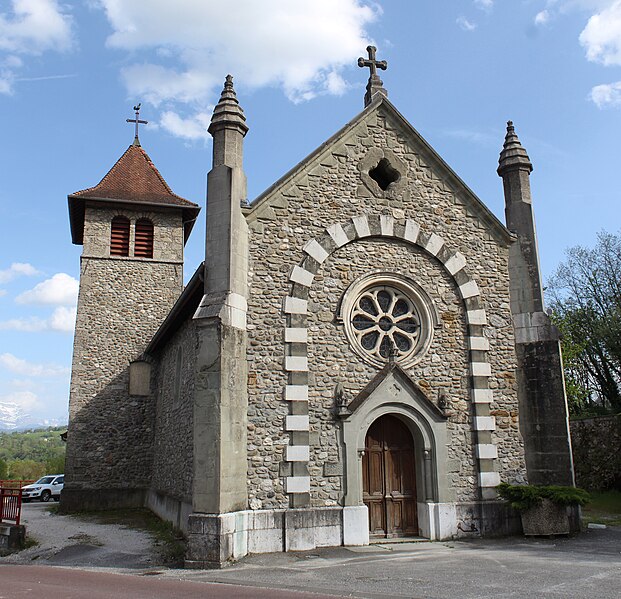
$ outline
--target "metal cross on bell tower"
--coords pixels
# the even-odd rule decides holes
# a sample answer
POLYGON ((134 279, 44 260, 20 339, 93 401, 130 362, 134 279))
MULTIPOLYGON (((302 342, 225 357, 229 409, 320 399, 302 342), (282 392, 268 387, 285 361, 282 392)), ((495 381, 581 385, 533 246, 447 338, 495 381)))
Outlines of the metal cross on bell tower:
POLYGON ((362 57, 358 58, 358 66, 362 68, 366 67, 370 68, 370 74, 366 89, 366 93, 364 99, 364 103, 365 107, 370 104, 375 94, 379 93, 386 97, 388 95, 387 90, 383 87, 383 83, 377 73, 377 69, 386 70, 387 68, 387 61, 384 60, 380 61, 376 60, 376 52, 377 50, 375 46, 368 46, 367 50, 369 58, 365 59, 362 57))
POLYGON ((139 124, 148 124, 148 121, 139 119, 139 114, 141 106, 141 103, 139 103, 133 107, 135 114, 135 119, 126 119, 126 122, 131 123, 135 123, 135 136, 134 140, 133 145, 140 146, 139 137, 138 132, 139 124))

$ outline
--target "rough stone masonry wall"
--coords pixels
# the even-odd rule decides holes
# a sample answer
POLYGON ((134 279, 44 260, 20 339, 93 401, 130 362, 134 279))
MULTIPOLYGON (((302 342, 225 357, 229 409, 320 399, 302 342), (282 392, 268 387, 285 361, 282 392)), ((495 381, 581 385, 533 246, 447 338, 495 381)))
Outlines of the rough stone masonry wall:
POLYGON ((621 446, 621 413, 617 415, 570 421, 570 426, 576 485, 589 490, 608 490, 613 489, 621 491, 621 454, 619 450, 621 446))
POLYGON ((155 376, 156 402, 155 431, 153 447, 153 474, 151 486, 154 490, 176 499, 190 503, 192 499, 193 465, 193 410, 194 378, 197 350, 196 326, 190 319, 181 327, 160 352, 155 376))
MULTIPOLYGON (((151 470, 154 408, 152 397, 128 396, 128 363, 138 357, 169 311, 181 291, 183 234, 180 214, 151 213, 87 207, 85 219, 84 249, 81 261, 81 272, 70 395, 70 418, 66 468, 68 489, 124 489, 146 487, 150 479, 151 470), (137 218, 148 217, 154 222, 154 259, 109 257, 110 225, 113 215, 126 214, 134 223, 137 218)), ((133 225, 131 240, 133 248, 133 225)))
POLYGON ((469 369, 464 308, 454 283, 437 261, 431 259, 421 251, 398 242, 371 239, 349 244, 336 251, 317 274, 309 295, 309 366, 313 400, 309 405, 310 420, 314 424, 310 442, 311 447, 310 474, 317 482, 312 494, 312 502, 316 505, 336 505, 341 494, 341 478, 333 476, 321 481, 323 475, 336 471, 340 460, 338 439, 339 427, 334 415, 335 384, 342 383, 350 402, 376 374, 377 370, 353 354, 342 323, 334 323, 340 298, 351 283, 374 270, 401 274, 418 282, 430 296, 440 316, 441 326, 434 331, 432 344, 421 360, 405 371, 432 401, 437 402, 439 394, 445 394, 451 403, 450 409, 456 413, 447 424, 450 436, 448 450, 450 481, 456 499, 465 500, 474 497, 476 480, 472 415, 467 401, 469 390, 469 369))
MULTIPOLYGON (((249 496, 252 509, 287 506, 282 477, 289 473, 283 455, 288 436, 283 427, 288 408, 282 394, 288 378, 283 368, 284 327, 283 300, 292 287, 289 278, 293 266, 303 258, 302 247, 312 238, 320 237, 325 228, 362 214, 387 214, 397 219, 414 218, 426 234, 436 233, 467 259, 470 274, 478 284, 489 321, 483 332, 490 340, 491 387, 495 396, 491 408, 497 424, 491 440, 498 445, 498 465, 503 481, 521 481, 524 477, 523 445, 518 428, 513 335, 509 305, 508 250, 491 235, 476 209, 469 208, 464 193, 439 178, 440 171, 423 148, 418 150, 407 143, 405 134, 391 118, 373 112, 311 161, 306 171, 284 184, 250 212, 250 292, 248 317, 249 403, 249 496), (362 180, 358 166, 372 148, 390 149, 405 165, 406 176, 396 191, 374 189, 362 180)), ((434 258, 400 242, 383 240, 350 243, 327 258, 309 292, 309 383, 311 500, 314 505, 333 505, 341 499, 343 491, 337 464, 341 459, 331 410, 336 380, 343 380, 349 394, 354 397, 377 372, 351 353, 340 326, 334 323, 336 306, 348 282, 372 269, 405 271, 427 291, 441 313, 443 324, 431 353, 409 373, 436 402, 440 388, 446 386, 454 415, 449 420, 452 480, 458 499, 474 499, 474 435, 469 425, 472 412, 468 391, 467 351, 464 335, 463 307, 458 304, 455 289, 434 258), (451 372, 447 372, 443 355, 450 354, 451 372)))

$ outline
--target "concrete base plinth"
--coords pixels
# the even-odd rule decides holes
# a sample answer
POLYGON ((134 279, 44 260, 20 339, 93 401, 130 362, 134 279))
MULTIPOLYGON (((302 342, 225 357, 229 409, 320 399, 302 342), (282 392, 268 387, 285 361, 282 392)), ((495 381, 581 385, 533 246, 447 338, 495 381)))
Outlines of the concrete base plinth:
MULTIPOLYGON (((321 547, 368 545, 369 541, 369 524, 367 506, 356 506, 278 510, 243 511, 223 514, 190 514, 188 521, 188 551, 185 563, 186 568, 221 568, 250 553, 268 553, 286 551, 306 551, 321 547)), ((500 536, 521 533, 520 515, 502 501, 480 501, 455 503, 418 503, 420 535, 431 540, 448 540, 461 537, 500 536)))
POLYGON ((187 533, 189 516, 192 512, 192 508, 191 501, 178 498, 151 489, 147 492, 145 506, 163 520, 170 522, 175 528, 187 533))
POLYGON ((368 543, 368 527, 367 508, 363 506, 350 507, 306 508, 283 510, 242 511, 224 514, 190 514, 188 521, 188 551, 185 564, 189 568, 220 568, 250 553, 266 553, 286 551, 301 551, 324 547, 347 545, 362 545, 368 543))
POLYGON ((17 550, 22 548, 25 540, 26 530, 25 525, 20 525, 0 524, 0 549, 7 550, 17 550))

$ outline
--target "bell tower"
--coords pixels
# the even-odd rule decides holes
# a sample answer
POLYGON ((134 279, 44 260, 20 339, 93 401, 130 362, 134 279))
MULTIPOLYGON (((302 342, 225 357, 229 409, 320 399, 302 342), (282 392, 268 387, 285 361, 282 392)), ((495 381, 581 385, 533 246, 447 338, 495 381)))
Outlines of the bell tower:
POLYGON ((60 506, 65 511, 84 509, 143 505, 144 491, 150 480, 154 409, 150 386, 150 365, 145 362, 132 363, 138 358, 181 292, 183 279, 183 249, 199 211, 197 205, 174 194, 140 144, 138 136, 139 104, 136 109, 136 134, 133 142, 98 184, 68 196, 72 242, 83 246, 70 392, 65 485, 60 506))

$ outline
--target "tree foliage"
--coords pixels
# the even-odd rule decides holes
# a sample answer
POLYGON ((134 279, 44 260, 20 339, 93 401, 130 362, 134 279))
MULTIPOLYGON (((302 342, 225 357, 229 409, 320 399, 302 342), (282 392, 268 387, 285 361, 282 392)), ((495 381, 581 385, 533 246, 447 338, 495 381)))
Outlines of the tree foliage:
POLYGON ((23 460, 13 460, 8 463, 8 479, 15 480, 28 480, 37 479, 46 474, 45 468, 45 464, 31 459, 25 459, 23 460))
POLYGON ((2 469, 2 462, 7 467, 1 479, 26 480, 38 478, 45 474, 60 474, 64 472, 65 444, 59 436, 66 428, 50 428, 48 429, 6 433, 0 433, 0 473, 2 469))
POLYGON ((552 300, 551 306, 553 318, 563 335, 562 343, 567 389, 572 414, 621 411, 621 236, 601 232, 594 248, 573 247, 566 251, 566 261, 561 264, 549 283, 548 291, 552 300))

